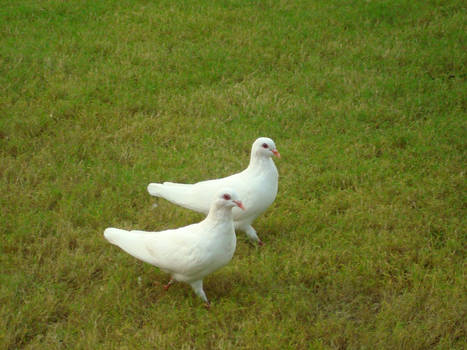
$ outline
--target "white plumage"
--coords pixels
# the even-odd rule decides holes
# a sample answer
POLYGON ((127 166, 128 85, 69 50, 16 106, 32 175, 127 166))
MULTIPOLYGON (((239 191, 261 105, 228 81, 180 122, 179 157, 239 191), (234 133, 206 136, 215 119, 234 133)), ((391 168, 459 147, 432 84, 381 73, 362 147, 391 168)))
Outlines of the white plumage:
POLYGON ((208 300, 203 289, 203 278, 207 275, 225 265, 230 261, 234 253, 236 245, 236 239, 233 222, 232 209, 235 205, 243 209, 242 203, 233 189, 222 188, 211 202, 211 207, 206 218, 199 223, 176 229, 157 232, 133 231, 128 231, 115 228, 107 228, 104 232, 105 238, 111 243, 118 246, 125 251, 136 258, 153 265, 170 274, 172 278, 166 288, 167 289, 174 280, 185 282, 191 285, 196 294, 201 297, 209 306, 208 300))
POLYGON ((278 184, 278 171, 272 159, 272 155, 280 156, 273 141, 269 138, 262 137, 253 142, 251 153, 250 162, 247 168, 241 172, 224 178, 204 181, 193 184, 182 184, 167 182, 162 184, 152 183, 148 185, 148 191, 151 195, 164 198, 171 202, 189 209, 204 213, 209 211, 211 201, 219 189, 223 187, 234 188, 247 208, 244 212, 234 207, 233 213, 235 228, 242 230, 254 241, 263 244, 257 235, 255 230, 250 224, 273 203, 277 194, 278 184))

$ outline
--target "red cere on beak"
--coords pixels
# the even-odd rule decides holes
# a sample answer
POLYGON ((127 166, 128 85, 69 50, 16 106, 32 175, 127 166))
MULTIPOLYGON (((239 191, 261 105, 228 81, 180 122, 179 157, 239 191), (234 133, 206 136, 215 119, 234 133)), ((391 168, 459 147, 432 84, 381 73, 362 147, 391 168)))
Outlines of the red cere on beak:
POLYGON ((277 150, 277 149, 273 150, 272 149, 273 154, 279 158, 281 158, 280 154, 277 150))
POLYGON ((233 202, 240 208, 243 210, 245 210, 245 208, 242 203, 241 201, 234 200, 233 202))

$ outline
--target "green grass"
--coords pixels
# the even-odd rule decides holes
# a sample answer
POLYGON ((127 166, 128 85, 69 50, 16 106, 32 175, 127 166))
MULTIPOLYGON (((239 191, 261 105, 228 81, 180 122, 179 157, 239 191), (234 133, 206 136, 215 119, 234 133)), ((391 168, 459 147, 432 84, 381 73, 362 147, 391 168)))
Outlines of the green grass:
POLYGON ((467 77, 467 13, 464 1, 334 1, 25 1, 0 1, 0 348, 5 349, 148 349, 152 348, 203 349, 463 349, 467 346, 466 223, 467 77), (252 141, 261 135, 273 138, 283 158, 276 162, 280 173, 279 192, 275 203, 254 225, 267 246, 257 249, 240 233, 235 256, 229 265, 205 279, 205 290, 214 305, 208 312, 187 285, 177 284, 167 293, 159 286, 167 281, 165 273, 137 261, 103 239, 103 229, 110 226, 132 229, 158 230, 186 225, 200 220, 202 216, 159 199, 158 209, 145 189, 149 182, 169 181, 190 182, 229 175, 246 167, 252 141))

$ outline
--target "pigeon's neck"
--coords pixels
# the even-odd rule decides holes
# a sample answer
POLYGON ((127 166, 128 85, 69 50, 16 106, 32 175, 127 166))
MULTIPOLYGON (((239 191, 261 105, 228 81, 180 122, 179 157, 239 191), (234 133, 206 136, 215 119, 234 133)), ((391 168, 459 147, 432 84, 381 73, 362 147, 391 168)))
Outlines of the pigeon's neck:
POLYGON ((274 163, 271 157, 259 156, 253 153, 251 155, 250 162, 247 169, 250 171, 263 171, 266 169, 274 169, 275 167, 274 163))
POLYGON ((232 207, 219 206, 214 203, 211 207, 206 218, 206 221, 215 223, 226 222, 233 222, 232 207))

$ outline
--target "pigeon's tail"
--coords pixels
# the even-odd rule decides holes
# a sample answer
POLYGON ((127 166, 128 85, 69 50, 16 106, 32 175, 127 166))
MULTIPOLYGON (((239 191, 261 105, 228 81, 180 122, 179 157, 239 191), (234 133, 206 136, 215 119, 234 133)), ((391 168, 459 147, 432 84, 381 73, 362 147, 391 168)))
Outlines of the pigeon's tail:
POLYGON ((164 197, 163 194, 164 190, 164 186, 163 184, 155 183, 150 183, 147 188, 148 191, 150 195, 158 197, 164 197))
POLYGON ((106 228, 104 232, 104 236, 111 244, 118 245, 118 243, 120 239, 120 237, 127 233, 128 233, 128 231, 115 228, 106 228))
POLYGON ((149 252, 147 248, 145 236, 146 232, 138 231, 130 231, 114 228, 107 228, 104 232, 104 237, 111 243, 119 247, 134 257, 149 263, 152 263, 153 259, 149 252))
POLYGON ((209 194, 202 190, 199 186, 190 184, 180 184, 168 182, 164 182, 163 184, 155 183, 148 184, 147 190, 152 196, 161 197, 173 203, 198 212, 207 213, 210 207, 210 199, 209 194))

